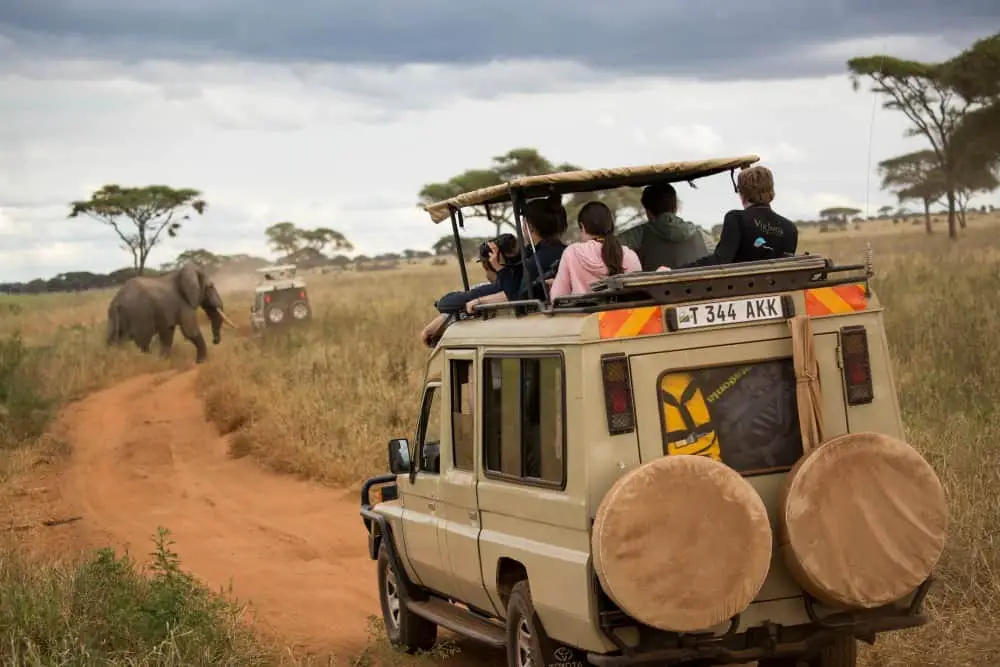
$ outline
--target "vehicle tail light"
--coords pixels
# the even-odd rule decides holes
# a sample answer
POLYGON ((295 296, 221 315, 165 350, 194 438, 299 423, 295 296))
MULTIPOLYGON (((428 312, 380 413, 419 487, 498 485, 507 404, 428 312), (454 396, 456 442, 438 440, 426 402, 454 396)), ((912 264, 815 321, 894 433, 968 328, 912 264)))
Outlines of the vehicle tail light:
POLYGON ((265 304, 269 304, 271 301, 271 297, 270 295, 266 295, 265 294, 264 299, 265 304))
POLYGON ((300 291, 298 295, 300 299, 305 299, 305 293, 304 291, 300 291))
POLYGON ((861 325, 840 328, 840 343, 843 363, 842 367, 848 405, 853 406, 872 403, 874 396, 866 328, 861 325))
POLYGON ((602 375, 605 398, 608 428, 610 435, 616 435, 634 432, 635 424, 628 359, 624 353, 604 354, 601 358, 602 375))

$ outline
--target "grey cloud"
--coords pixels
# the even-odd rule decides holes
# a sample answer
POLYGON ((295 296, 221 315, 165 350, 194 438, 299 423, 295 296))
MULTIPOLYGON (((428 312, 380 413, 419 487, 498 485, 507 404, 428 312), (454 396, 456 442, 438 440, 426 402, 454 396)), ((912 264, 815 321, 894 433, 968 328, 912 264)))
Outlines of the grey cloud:
POLYGON ((224 54, 240 59, 394 65, 413 62, 470 65, 515 58, 575 61, 592 68, 637 73, 688 75, 712 79, 788 77, 843 72, 843 59, 836 56, 804 57, 809 50, 819 45, 889 34, 953 38, 958 46, 988 26, 1000 24, 1000 4, 992 0, 768 0, 740 4, 723 0, 636 0, 614 3, 597 0, 507 0, 490 4, 452 0, 291 0, 282 4, 267 0, 186 0, 164 3, 145 0, 8 0, 0 5, 0 34, 27 48, 60 39, 65 53, 109 56, 127 60, 162 58, 203 59, 224 54))

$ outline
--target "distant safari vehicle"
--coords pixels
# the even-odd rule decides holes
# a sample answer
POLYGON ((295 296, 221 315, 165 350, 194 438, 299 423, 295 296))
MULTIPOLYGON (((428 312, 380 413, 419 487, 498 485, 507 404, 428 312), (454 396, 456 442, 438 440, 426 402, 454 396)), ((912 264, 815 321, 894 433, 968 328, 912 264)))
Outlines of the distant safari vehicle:
POLYGON ((251 307, 251 325, 256 330, 280 327, 311 320, 312 313, 305 281, 300 277, 296 277, 297 267, 293 264, 265 267, 257 270, 262 276, 262 280, 256 285, 254 303, 251 307))
MULTIPOLYGON (((392 644, 410 652, 431 647, 440 627, 505 650, 511 667, 757 664, 761 667, 855 667, 858 641, 927 622, 921 607, 946 538, 947 516, 943 486, 928 462, 905 441, 883 322, 883 308, 871 288, 872 262, 840 266, 822 257, 805 255, 757 262, 612 276, 582 295, 485 305, 453 319, 429 354, 414 432, 388 443, 389 474, 369 478, 361 490, 361 510, 377 572, 383 619, 392 644)), ((510 202, 518 223, 523 202, 534 197, 692 180, 747 167, 759 158, 747 157, 530 176, 427 206, 434 222, 450 217, 457 244, 463 208, 510 202)))

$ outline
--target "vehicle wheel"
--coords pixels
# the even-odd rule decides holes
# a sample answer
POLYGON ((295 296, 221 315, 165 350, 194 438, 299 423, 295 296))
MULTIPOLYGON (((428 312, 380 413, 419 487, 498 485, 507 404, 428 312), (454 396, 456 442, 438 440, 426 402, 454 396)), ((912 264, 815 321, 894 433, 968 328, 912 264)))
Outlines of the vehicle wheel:
POLYGON ((310 315, 310 307, 304 302, 297 302, 292 306, 291 311, 293 318, 300 321, 307 319, 310 315))
POLYGON ((284 310, 279 307, 275 306, 268 309, 266 315, 269 322, 274 325, 278 325, 284 320, 285 316, 284 310))
POLYGON ((507 635, 507 659, 508 667, 546 667, 541 648, 541 627, 533 607, 528 581, 520 581, 513 587, 507 607, 506 623, 507 635))
POLYGON ((857 640, 852 637, 840 637, 833 643, 823 648, 819 654, 809 663, 810 667, 856 667, 858 654, 857 644, 857 640))
POLYGON ((390 563, 387 547, 383 541, 379 549, 377 564, 377 576, 380 595, 381 609, 387 637, 392 645, 409 653, 431 650, 437 638, 437 626, 423 618, 411 613, 402 602, 401 587, 390 563))
POLYGON ((809 659, 791 658, 777 658, 760 660, 757 667, 857 667, 857 641, 852 637, 841 637, 831 644, 825 647, 816 655, 809 659))

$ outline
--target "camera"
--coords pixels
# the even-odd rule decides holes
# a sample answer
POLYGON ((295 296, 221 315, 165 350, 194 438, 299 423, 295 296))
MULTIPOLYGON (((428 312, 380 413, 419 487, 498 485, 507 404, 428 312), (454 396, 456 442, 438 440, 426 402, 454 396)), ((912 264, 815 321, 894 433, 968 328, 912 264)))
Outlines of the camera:
POLYGON ((480 262, 488 262, 490 255, 489 243, 495 243, 499 250, 504 264, 509 265, 517 264, 520 260, 520 256, 517 238, 513 234, 504 233, 481 244, 478 249, 480 262))

